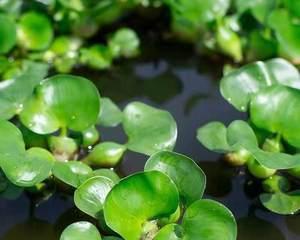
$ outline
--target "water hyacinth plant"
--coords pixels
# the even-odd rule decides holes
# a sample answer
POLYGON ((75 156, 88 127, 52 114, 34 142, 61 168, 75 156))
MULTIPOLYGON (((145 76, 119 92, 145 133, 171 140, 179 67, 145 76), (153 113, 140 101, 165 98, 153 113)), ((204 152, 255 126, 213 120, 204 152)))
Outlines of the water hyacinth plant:
MULTIPOLYGON (((231 212, 222 205, 212 200, 201 199, 206 185, 206 179, 202 170, 196 165, 192 159, 178 153, 167 151, 160 151, 150 156, 145 166, 144 172, 136 173, 122 179, 117 179, 115 175, 95 173, 78 187, 74 194, 75 205, 81 210, 99 221, 100 226, 109 232, 113 231, 117 235, 103 238, 106 239, 150 239, 194 239, 198 238, 209 239, 236 239, 237 230, 235 221, 231 212), (176 223, 181 219, 180 223, 176 223)), ((63 232, 60 239, 81 239, 87 236, 91 239, 102 239, 99 232, 90 222, 78 222, 70 225, 63 232)))
POLYGON ((300 160, 298 152, 299 146, 299 133, 298 128, 299 113, 298 109, 300 92, 300 76, 298 71, 295 67, 285 60, 281 59, 272 59, 265 62, 255 62, 238 69, 234 70, 223 77, 220 83, 220 88, 222 96, 239 111, 248 112, 249 116, 248 122, 239 120, 233 122, 227 127, 223 124, 219 122, 212 122, 198 129, 197 137, 200 142, 210 150, 226 154, 226 158, 234 165, 247 165, 249 172, 256 177, 264 180, 262 184, 267 193, 260 194, 260 200, 265 207, 277 213, 284 214, 293 214, 299 210, 299 196, 298 191, 290 188, 291 185, 285 176, 291 175, 298 179, 299 173, 300 160))
POLYGON ((100 167, 115 167, 120 161, 124 153, 127 149, 148 155, 163 149, 172 150, 175 145, 177 134, 176 122, 168 112, 154 108, 139 102, 128 103, 123 112, 109 99, 102 98, 93 83, 85 78, 71 75, 57 75, 43 79, 47 72, 43 64, 28 63, 28 70, 14 79, 3 81, 0 98, 3 106, 1 110, 1 121, 2 132, 8 132, 2 135, 2 141, 6 142, 3 146, 3 163, 1 167, 3 171, 14 184, 21 186, 32 186, 48 178, 52 164, 55 166, 54 171, 59 179, 68 175, 60 174, 62 168, 71 171, 87 172, 91 168, 80 162, 67 162, 71 160, 77 160, 80 149, 96 145, 82 161, 90 165, 100 167), (124 130, 128 137, 128 142, 124 144, 109 142, 99 142, 99 133, 95 126, 102 124, 102 118, 104 126, 115 126, 122 123, 124 130), (16 115, 18 119, 16 126, 7 121, 16 115), (28 165, 17 164, 26 155, 28 165), (18 142, 21 150, 15 151, 13 146, 18 142), (21 85, 24 92, 15 92, 21 85), (9 169, 19 165, 21 169, 15 168, 12 173, 9 169), (46 152, 42 148, 48 149, 52 154, 46 152), (35 161, 41 161, 41 164, 34 164, 35 161), (30 149, 25 153, 25 146, 30 149), (60 161, 56 165, 54 159, 60 161), (6 162, 5 158, 13 159, 6 162), (23 139, 21 131, 25 134, 23 139), (13 137, 7 139, 7 135, 13 137), (21 124, 20 130, 17 128, 21 124), (156 125, 151 124, 155 121, 156 125), (24 140, 28 140, 25 144, 24 140))

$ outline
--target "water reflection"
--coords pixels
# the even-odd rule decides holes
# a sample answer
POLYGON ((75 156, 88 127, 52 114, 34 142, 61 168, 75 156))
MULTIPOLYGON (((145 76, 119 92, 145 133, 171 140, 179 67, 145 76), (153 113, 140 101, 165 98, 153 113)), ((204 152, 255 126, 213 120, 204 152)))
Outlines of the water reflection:
POLYGON ((248 216, 237 220, 238 228, 238 240, 252 240, 257 239, 276 240, 286 240, 286 239, 281 231, 273 224, 269 222, 259 218, 254 215, 252 216, 248 216))
POLYGON ((43 239, 44 240, 52 240, 59 239, 59 235, 58 234, 55 230, 53 225, 46 221, 32 218, 22 223, 17 224, 7 231, 1 239, 4 240, 13 240, 22 239, 39 240, 43 239))
MULTIPOLYGON (((110 97, 122 107, 130 101, 135 100, 142 101, 170 111, 178 123, 178 139, 175 151, 185 154, 196 160, 207 176, 206 196, 217 199, 230 208, 238 218, 239 234, 238 240, 258 239, 275 240, 293 240, 297 239, 292 233, 299 235, 300 231, 297 226, 300 221, 300 217, 296 216, 285 218, 281 216, 274 218, 275 214, 267 214, 264 219, 249 213, 249 208, 260 206, 256 199, 260 189, 260 183, 247 178, 245 172, 227 166, 223 161, 219 160, 220 156, 205 149, 196 139, 196 128, 210 121, 219 120, 227 124, 235 119, 241 119, 246 116, 236 111, 221 97, 218 87, 218 82, 222 69, 222 65, 197 58, 191 49, 187 49, 181 46, 156 43, 150 43, 143 51, 143 56, 137 59, 128 61, 120 61, 110 71, 102 72, 79 69, 74 72, 93 80, 100 90, 102 96, 110 97), (283 224, 285 219, 288 231, 281 231, 286 226, 280 225, 280 230, 275 225, 278 218, 283 224)), ((88 220, 89 218, 73 207, 72 199, 61 199, 56 193, 47 202, 43 202, 36 210, 36 218, 24 221, 28 215, 28 199, 23 196, 17 201, 8 202, 0 199, 0 219, 8 221, 5 226, 0 225, 0 234, 4 233, 0 238, 4 240, 16 240, 24 237, 31 240, 41 239, 57 240, 60 233, 68 224, 80 220, 88 220)), ((125 175, 142 170, 147 157, 140 154, 129 152, 125 157, 119 168, 120 175, 125 175)), ((104 140, 113 140, 123 143, 126 139, 120 127, 116 128, 101 128, 101 135, 104 140)))

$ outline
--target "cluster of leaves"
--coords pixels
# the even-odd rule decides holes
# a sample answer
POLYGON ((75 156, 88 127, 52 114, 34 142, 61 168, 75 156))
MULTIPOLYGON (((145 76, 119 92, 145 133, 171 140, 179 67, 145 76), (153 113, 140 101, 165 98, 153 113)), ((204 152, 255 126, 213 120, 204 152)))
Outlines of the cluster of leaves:
MULTIPOLYGON (((206 180, 205 175, 192 159, 178 153, 167 151, 160 151, 150 156, 145 166, 144 172, 136 173, 120 180, 117 175, 110 170, 100 169, 90 173, 89 175, 82 173, 65 171, 63 175, 78 179, 86 179, 76 189, 74 195, 75 205, 82 211, 98 220, 100 226, 103 232, 116 235, 103 238, 106 239, 146 240, 185 239, 217 239, 232 240, 236 239, 237 229, 235 220, 231 212, 222 205, 212 200, 201 200, 205 188, 206 180), (177 223, 182 217, 181 224, 177 223)), ((85 239, 97 240, 101 239, 100 233, 94 225, 88 222, 76 222, 67 227, 61 235, 61 240, 74 239, 85 239)))
MULTIPOLYGON (((124 239, 194 239, 200 236, 206 239, 217 239, 236 240, 236 222, 231 212, 221 204, 211 200, 201 200, 205 188, 206 180, 204 173, 194 161, 185 156, 169 151, 173 149, 177 136, 177 128, 176 123, 170 113, 139 102, 128 103, 123 112, 109 99, 101 97, 96 87, 88 80, 82 77, 70 75, 56 75, 45 79, 47 68, 43 63, 26 62, 23 73, 16 77, 2 82, 0 93, 1 110, 0 115, 0 163, 1 169, 0 194, 5 197, 17 197, 24 189, 33 192, 38 192, 57 181, 75 188, 74 199, 75 205, 82 211, 98 220, 100 229, 113 235, 117 234, 124 239), (122 179, 112 170, 106 167, 114 167, 119 163, 126 149, 151 156, 146 163, 144 172, 136 173, 122 179), (124 144, 112 142, 99 142, 99 133, 95 125, 102 125, 108 127, 116 126, 121 123, 129 140, 124 144), (78 159, 79 149, 91 149, 86 157, 78 159), (177 223, 182 218, 182 224, 177 223), (18 91, 22 87, 22 92, 18 91)), ((101 239, 100 234, 95 226, 87 222, 79 222, 71 225, 62 234, 61 239, 101 239)), ((121 239, 118 237, 110 237, 107 239, 121 239)))
POLYGON ((70 72, 75 65, 86 65, 92 68, 99 69, 105 69, 110 67, 114 59, 122 57, 128 58, 136 56, 139 52, 139 47, 140 43, 137 35, 132 29, 126 28, 122 28, 111 34, 108 39, 107 44, 101 43, 90 43, 89 39, 96 34, 101 25, 106 21, 110 21, 107 15, 112 15, 111 18, 117 20, 124 12, 120 10, 121 6, 115 1, 102 1, 95 7, 93 1, 66 1, 62 0, 44 1, 34 1, 29 4, 21 0, 16 0, 12 1, 1 1, 0 6, 0 73, 5 80, 20 71, 21 62, 25 59, 29 60, 42 61, 49 63, 54 67, 56 71, 64 73, 70 72), (96 11, 95 15, 91 15, 92 11, 96 11))
POLYGON ((70 75, 56 75, 46 79, 43 77, 48 73, 44 64, 28 62, 26 72, 13 79, 3 81, 0 93, 0 102, 1 110, 0 115, 2 131, 1 139, 3 151, 3 162, 0 166, 10 181, 19 186, 33 186, 48 177, 53 161, 49 161, 48 153, 39 153, 38 159, 30 157, 30 152, 27 165, 21 164, 25 153, 25 148, 40 147, 49 149, 57 160, 64 161, 77 159, 80 148, 87 148, 95 145, 89 154, 82 160, 90 165, 104 167, 113 167, 118 164, 127 149, 149 155, 157 151, 165 149, 173 150, 177 136, 177 128, 176 123, 170 113, 139 102, 128 103, 123 112, 108 98, 101 98, 99 92, 92 82, 82 77, 70 75), (121 144, 110 142, 99 142, 99 133, 95 126, 100 125, 108 127, 116 126, 121 123, 128 138, 127 143, 121 144), (16 124, 20 126, 20 130, 7 120, 15 118, 16 124), (18 142, 21 150, 16 152, 15 146, 18 142), (14 159, 11 161, 5 161, 6 156, 14 159), (22 138, 21 130, 24 136, 25 144, 22 138), (56 135, 59 130, 61 135, 56 135), (12 166, 14 171, 9 171, 12 166), (40 169, 45 167, 45 172, 40 169), (8 134, 13 138, 7 138, 8 134), (42 161, 38 165, 36 161, 42 161), (10 164, 6 168, 5 164, 10 164))
POLYGON ((231 57, 237 62, 244 60, 249 61, 279 56, 284 57, 295 63, 299 63, 300 49, 298 41, 300 29, 299 21, 300 13, 300 5, 298 0, 255 0, 251 1, 239 0, 209 0, 205 1, 201 0, 165 0, 164 2, 170 7, 172 19, 172 29, 176 33, 183 39, 196 43, 199 48, 220 52, 231 57))
POLYGON ((299 108, 300 100, 300 76, 298 70, 291 64, 285 60, 281 59, 272 59, 265 62, 257 62, 249 64, 239 69, 232 71, 223 77, 220 84, 220 88, 222 96, 239 111, 248 112, 249 116, 248 122, 238 120, 231 123, 227 128, 221 122, 211 122, 199 129, 197 135, 199 141, 210 150, 222 153, 227 153, 227 158, 233 165, 247 165, 249 172, 258 178, 264 179, 263 186, 268 193, 264 193, 260 195, 260 200, 265 207, 277 213, 284 214, 292 214, 300 210, 300 198, 299 191, 290 188, 291 184, 284 175, 288 174, 297 178, 300 177, 299 171, 300 167, 300 158, 299 154, 300 142, 299 122, 300 116, 299 108))

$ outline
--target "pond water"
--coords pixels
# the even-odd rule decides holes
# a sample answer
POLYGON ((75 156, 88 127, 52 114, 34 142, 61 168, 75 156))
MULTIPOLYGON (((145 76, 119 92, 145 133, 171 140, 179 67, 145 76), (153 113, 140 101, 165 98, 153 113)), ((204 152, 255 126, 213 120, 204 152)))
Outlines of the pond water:
MULTIPOLYGON (((123 108, 128 102, 136 100, 145 102, 151 105, 165 109, 171 112, 178 124, 178 139, 175 151, 188 155, 195 160, 206 173, 208 180, 208 184, 205 197, 215 199, 223 203, 232 210, 238 220, 239 235, 238 240, 266 239, 271 240, 295 240, 300 239, 300 216, 282 216, 271 213, 262 208, 257 199, 260 189, 259 184, 254 180, 249 178, 243 169, 236 169, 229 167, 221 160, 221 156, 208 151, 197 142, 195 135, 198 127, 209 121, 220 120, 227 124, 233 120, 245 118, 243 114, 236 111, 221 97, 218 88, 218 82, 222 73, 222 63, 218 61, 206 60, 195 55, 193 50, 186 46, 160 42, 152 41, 150 36, 142 50, 143 54, 137 59, 117 62, 110 71, 104 72, 88 71, 80 69, 75 72, 91 79, 99 88, 102 96, 110 97, 123 108)), ((56 194, 46 201, 34 207, 29 197, 24 194, 17 200, 0 200, 0 239, 6 240, 30 239, 57 240, 63 228, 69 224, 80 219, 90 219, 73 207, 72 197, 60 194, 56 194)), ((123 176, 142 169, 147 156, 128 152, 118 170, 123 176)), ((103 140, 126 141, 120 127, 111 129, 100 129, 103 140)))

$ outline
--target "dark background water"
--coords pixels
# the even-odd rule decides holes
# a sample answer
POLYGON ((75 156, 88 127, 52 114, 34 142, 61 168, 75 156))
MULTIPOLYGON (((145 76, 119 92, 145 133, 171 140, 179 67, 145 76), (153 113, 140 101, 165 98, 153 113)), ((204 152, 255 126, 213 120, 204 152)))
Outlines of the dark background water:
MULTIPOLYGON (((222 73, 223 64, 219 60, 213 61, 195 55, 194 51, 190 47, 171 43, 152 41, 150 35, 143 47, 141 56, 136 59, 117 62, 109 71, 103 72, 79 69, 74 72, 91 79, 98 87, 102 96, 111 97, 122 109, 128 102, 136 100, 145 102, 153 106, 162 108, 171 112, 178 124, 178 139, 175 151, 185 154, 194 159, 205 172, 208 179, 208 183, 205 197, 215 199, 221 202, 231 209, 236 217, 238 223, 239 233, 238 240, 262 239, 273 240, 295 240, 300 239, 300 216, 282 216, 271 213, 262 208, 257 199, 260 190, 259 183, 249 178, 243 169, 237 169, 229 167, 220 159, 221 156, 208 151, 196 141, 196 129, 207 122, 214 120, 220 120, 227 124, 233 120, 245 118, 243 114, 236 111, 221 97, 218 88, 218 83, 222 73)), ((0 200, 0 238, 4 240, 31 239, 56 240, 65 226, 80 219, 89 219, 73 207, 72 197, 56 194, 49 199, 33 209, 29 198, 24 193, 18 200, 0 200)), ((142 169, 147 157, 130 152, 125 157, 118 171, 125 175, 142 169)), ((126 140, 121 127, 109 129, 100 129, 103 140, 114 140, 121 143, 126 140)))

